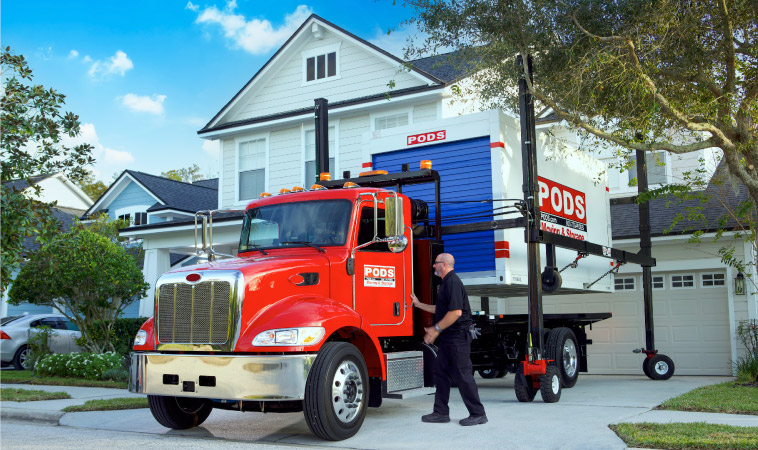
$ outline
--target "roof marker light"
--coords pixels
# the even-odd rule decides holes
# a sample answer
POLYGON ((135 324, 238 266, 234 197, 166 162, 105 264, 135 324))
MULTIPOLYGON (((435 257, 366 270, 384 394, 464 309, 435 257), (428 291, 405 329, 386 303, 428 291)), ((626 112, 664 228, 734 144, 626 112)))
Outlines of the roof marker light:
POLYGON ((359 185, 353 182, 346 182, 345 184, 344 182, 343 188, 358 188, 359 186, 359 185))
POLYGON ((331 174, 328 172, 324 172, 320 173, 319 181, 331 181, 331 174))
POLYGON ((327 189, 327 188, 319 184, 313 184, 310 189, 310 190, 314 191, 315 190, 323 190, 327 189))
POLYGON ((289 189, 283 188, 281 190, 280 188, 279 194, 287 194, 292 192, 289 189))
POLYGON ((292 188, 292 192, 301 192, 305 191, 303 187, 297 186, 296 186, 292 188))
POLYGON ((369 176, 378 175, 387 175, 389 171, 383 170, 373 170, 371 171, 363 172, 359 173, 359 177, 369 176))
POLYGON ((263 198, 270 197, 271 195, 271 194, 266 192, 262 192, 259 196, 259 198, 263 198))
POLYGON ((432 168, 432 161, 430 160, 422 160, 420 163, 420 169, 424 170, 425 169, 431 170, 432 168))

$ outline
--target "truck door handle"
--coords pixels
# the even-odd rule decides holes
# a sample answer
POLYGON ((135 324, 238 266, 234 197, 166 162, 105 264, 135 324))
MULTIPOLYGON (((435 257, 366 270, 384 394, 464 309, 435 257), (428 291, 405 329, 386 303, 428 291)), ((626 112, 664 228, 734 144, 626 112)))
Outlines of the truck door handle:
POLYGON ((394 302, 393 307, 394 316, 399 317, 400 315, 400 302, 394 302))

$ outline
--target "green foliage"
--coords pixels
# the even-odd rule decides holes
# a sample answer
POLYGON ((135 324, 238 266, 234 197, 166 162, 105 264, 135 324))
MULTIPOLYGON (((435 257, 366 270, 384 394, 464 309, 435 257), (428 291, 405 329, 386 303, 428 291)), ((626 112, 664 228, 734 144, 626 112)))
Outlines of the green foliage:
POLYGON ((87 380, 79 378, 63 377, 44 377, 32 374, 31 371, 18 371, 12 370, 10 371, 3 371, 0 379, 0 383, 9 383, 33 385, 60 386, 100 387, 108 388, 123 389, 127 388, 126 383, 122 382, 95 380, 87 380))
POLYGON ((58 231, 58 223, 52 217, 51 210, 55 203, 43 203, 33 199, 40 194, 40 187, 33 183, 33 175, 62 172, 72 179, 77 179, 84 175, 84 167, 94 162, 91 145, 85 144, 72 147, 61 144, 64 137, 74 137, 80 134, 80 124, 78 116, 70 112, 61 112, 66 97, 55 90, 32 84, 32 72, 23 56, 14 54, 9 47, 5 47, 0 54, 0 64, 3 80, 3 90, 0 102, 0 121, 2 125, 0 136, 0 151, 3 155, 0 164, 1 191, 0 220, 2 224, 2 237, 0 257, 0 290, 5 290, 10 282, 12 273, 19 268, 26 255, 23 239, 30 237, 40 238, 41 234, 58 231), (32 192, 27 194, 7 182, 13 180, 25 180, 32 192))
POLYGON ((113 368, 103 371, 101 378, 103 380, 113 381, 120 382, 127 382, 129 378, 129 370, 123 367, 113 368))
POLYGON ((115 320, 109 332, 108 339, 104 334, 107 329, 100 321, 95 321, 92 325, 93 332, 90 334, 89 338, 99 343, 109 341, 112 343, 115 352, 126 358, 132 350, 134 339, 138 331, 145 321, 145 318, 120 318, 115 320))
POLYGON ((30 328, 27 344, 30 351, 28 362, 31 369, 35 374, 38 363, 45 357, 53 353, 50 347, 51 338, 56 334, 54 330, 48 326, 35 327, 33 332, 30 328))
POLYGON ((609 426, 629 447, 686 450, 695 449, 702 450, 706 449, 717 450, 754 449, 758 438, 758 427, 746 427, 701 423, 667 423, 663 424, 642 422, 644 423, 622 423, 609 426))
POLYGON ((102 380, 104 372, 116 369, 122 369, 123 362, 122 357, 114 352, 106 353, 81 353, 53 354, 49 355, 40 361, 38 365, 37 372, 40 376, 61 376, 81 378, 89 380, 102 380))
POLYGON ((59 234, 40 250, 21 270, 9 292, 9 303, 16 304, 26 301, 34 304, 50 306, 58 305, 67 317, 79 327, 83 337, 83 346, 86 350, 95 352, 114 351, 114 346, 110 339, 115 320, 135 300, 144 296, 148 286, 134 260, 123 248, 105 237, 89 230, 77 227, 66 233, 59 234), (106 337, 101 343, 91 339, 99 333, 106 337))
POLYGON ((88 171, 81 178, 74 180, 75 184, 87 194, 89 198, 94 201, 98 200, 103 193, 108 189, 108 186, 102 181, 96 179, 94 174, 92 171, 88 171))
POLYGON ((127 398, 95 399, 86 401, 83 405, 74 405, 68 406, 63 409, 64 412, 102 411, 119 410, 149 408, 147 397, 129 397, 127 398))
POLYGON ((39 390, 33 390, 13 388, 2 388, 0 391, 0 400, 5 401, 23 402, 28 401, 37 401, 61 399, 67 399, 71 398, 69 394, 65 392, 50 392, 39 390))
POLYGON ((738 338, 745 348, 745 354, 735 362, 735 366, 738 372, 738 377, 747 381, 751 381, 758 382, 758 320, 754 320, 741 321, 737 329, 738 338))
POLYGON ((665 401, 657 408, 665 410, 709 412, 716 413, 758 415, 758 389, 752 386, 744 386, 730 381, 714 385, 704 386, 665 401))
POLYGON ((200 172, 200 168, 197 164, 193 164, 192 166, 185 168, 176 169, 167 171, 161 173, 161 176, 174 180, 179 181, 190 183, 196 181, 203 180, 204 176, 200 172))

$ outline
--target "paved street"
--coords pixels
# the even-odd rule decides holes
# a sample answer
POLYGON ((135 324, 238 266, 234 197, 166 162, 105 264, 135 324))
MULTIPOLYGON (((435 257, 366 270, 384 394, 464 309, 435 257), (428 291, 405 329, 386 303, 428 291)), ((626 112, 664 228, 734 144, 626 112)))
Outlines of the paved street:
MULTIPOLYGON (((57 448, 103 448, 102 443, 115 438, 115 444, 106 446, 116 448, 124 441, 149 448, 153 444, 167 447, 204 448, 210 442, 228 449, 243 445, 247 448, 319 448, 370 449, 417 449, 422 444, 437 449, 487 448, 496 445, 498 449, 521 449, 527 441, 532 448, 549 449, 625 449, 624 443, 608 428, 608 424, 625 421, 720 421, 724 415, 710 415, 706 418, 698 413, 672 413, 650 410, 666 399, 700 386, 730 380, 725 377, 676 377, 664 382, 650 380, 643 376, 582 376, 575 387, 564 391, 560 403, 544 404, 539 397, 532 403, 518 403, 513 392, 513 375, 503 379, 485 380, 476 378, 489 419, 489 424, 472 427, 462 427, 456 422, 467 415, 457 392, 451 393, 451 424, 423 424, 419 417, 431 411, 433 398, 428 396, 402 400, 386 400, 380 409, 369 408, 363 427, 354 438, 338 442, 321 441, 311 434, 301 413, 279 414, 248 413, 214 410, 203 425, 195 429, 179 431, 166 429, 157 423, 147 409, 119 411, 68 413, 60 417, 60 426, 38 431, 24 428, 32 425, 3 418, 2 449, 57 448), (29 436, 41 436, 53 436, 54 446, 30 447, 29 436), (86 436, 86 441, 76 436, 86 436), (60 440, 54 437, 60 432, 60 440)), ((758 426, 758 416, 732 416, 726 418, 743 426, 758 426)), ((3 402, 3 408, 16 407, 12 402, 3 402)))

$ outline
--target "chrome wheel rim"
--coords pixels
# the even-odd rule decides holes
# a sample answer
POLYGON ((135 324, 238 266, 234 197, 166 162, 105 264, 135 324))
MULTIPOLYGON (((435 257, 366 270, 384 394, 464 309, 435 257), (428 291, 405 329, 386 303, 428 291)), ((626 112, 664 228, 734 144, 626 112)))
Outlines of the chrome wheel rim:
POLYGON ((343 361, 335 372, 332 382, 332 404, 335 415, 342 423, 348 423, 356 417, 361 408, 363 402, 364 384, 361 374, 356 364, 351 361, 343 361))
POLYGON ((564 344, 563 349, 563 364, 564 370, 566 374, 569 378, 573 377, 577 371, 578 360, 577 355, 577 350, 573 340, 571 339, 567 339, 564 344))
POLYGON ((19 354, 19 361, 21 365, 25 370, 29 369, 28 365, 30 361, 29 360, 29 352, 28 348, 24 350, 19 354))
POLYGON ((664 361, 659 361, 655 363, 654 369, 658 375, 663 375, 667 373, 669 369, 669 365, 664 361))

